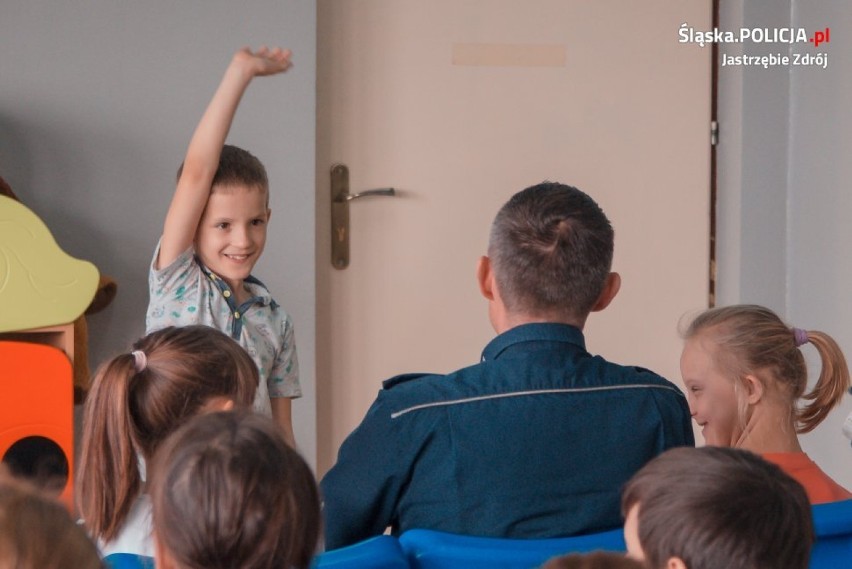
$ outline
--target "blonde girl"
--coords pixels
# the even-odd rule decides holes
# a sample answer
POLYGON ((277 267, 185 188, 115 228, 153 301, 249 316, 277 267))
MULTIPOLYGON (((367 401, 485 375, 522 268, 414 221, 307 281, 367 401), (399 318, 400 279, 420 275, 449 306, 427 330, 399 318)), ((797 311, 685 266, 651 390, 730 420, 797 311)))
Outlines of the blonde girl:
POLYGON ((743 448, 759 454, 779 466, 804 486, 812 504, 852 498, 851 494, 826 475, 802 450, 797 434, 812 431, 842 399, 851 385, 845 357, 836 342, 825 332, 788 327, 772 310, 757 305, 736 305, 708 310, 696 317, 684 333, 685 343, 681 359, 681 370, 693 419, 701 426, 707 445, 743 448), (807 393, 807 370, 801 347, 812 344, 821 359, 821 372, 813 389, 807 393))

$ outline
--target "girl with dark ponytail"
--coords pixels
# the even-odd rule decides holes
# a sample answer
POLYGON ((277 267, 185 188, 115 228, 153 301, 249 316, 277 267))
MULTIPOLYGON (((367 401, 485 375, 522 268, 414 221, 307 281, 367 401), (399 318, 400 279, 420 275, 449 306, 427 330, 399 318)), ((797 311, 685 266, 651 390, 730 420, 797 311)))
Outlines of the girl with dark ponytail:
POLYGON ((258 374, 255 364, 243 348, 222 332, 207 326, 166 327, 137 341, 130 352, 119 355, 102 365, 96 375, 84 407, 82 446, 76 482, 77 503, 86 528, 98 542, 104 555, 120 552, 154 556, 151 537, 150 502, 145 491, 144 468, 162 441, 190 418, 202 412, 223 409, 250 407, 258 385, 258 374))

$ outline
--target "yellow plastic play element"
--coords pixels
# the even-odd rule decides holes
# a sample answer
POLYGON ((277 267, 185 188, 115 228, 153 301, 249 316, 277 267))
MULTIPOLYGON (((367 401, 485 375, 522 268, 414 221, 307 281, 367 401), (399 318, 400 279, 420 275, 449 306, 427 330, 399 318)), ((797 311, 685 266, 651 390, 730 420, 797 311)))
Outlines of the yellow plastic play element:
POLYGON ((91 263, 73 258, 61 250, 46 225, 28 208, 16 200, 0 195, 0 332, 17 331, 69 323, 82 315, 91 302, 97 290, 99 275, 97 268, 91 263))

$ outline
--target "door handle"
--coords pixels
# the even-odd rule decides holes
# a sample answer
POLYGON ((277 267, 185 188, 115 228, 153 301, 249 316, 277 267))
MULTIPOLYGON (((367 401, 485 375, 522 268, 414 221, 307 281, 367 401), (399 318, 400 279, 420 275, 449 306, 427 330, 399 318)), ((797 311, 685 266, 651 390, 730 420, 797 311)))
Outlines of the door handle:
POLYGON ((345 193, 347 194, 340 196, 339 194, 338 198, 342 198, 347 201, 350 201, 359 198, 373 196, 395 196, 395 189, 391 187, 392 188, 384 188, 369 190, 353 194, 345 193))
POLYGON ((347 268, 350 260, 350 251, 349 244, 350 236, 349 203, 356 199, 375 196, 396 196, 395 188, 383 188, 368 190, 353 194, 349 194, 349 171, 347 166, 343 164, 335 164, 331 167, 330 176, 331 203, 332 255, 331 261, 333 268, 341 270, 347 268))

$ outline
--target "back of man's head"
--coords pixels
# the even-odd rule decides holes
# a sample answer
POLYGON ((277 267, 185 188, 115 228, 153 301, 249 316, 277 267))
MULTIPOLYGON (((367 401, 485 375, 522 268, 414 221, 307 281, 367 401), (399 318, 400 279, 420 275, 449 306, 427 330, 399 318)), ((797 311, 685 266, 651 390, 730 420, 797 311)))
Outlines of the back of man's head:
POLYGON ((501 297, 508 311, 513 313, 584 321, 596 303, 604 287, 612 265, 614 233, 609 220, 595 201, 577 188, 557 183, 544 182, 515 194, 499 211, 492 226, 488 251, 501 297))
POLYGON ((626 485, 622 498, 622 512, 630 518, 632 509, 638 508, 638 516, 626 523, 625 538, 630 541, 628 527, 633 525, 647 566, 653 569, 667 567, 670 560, 687 569, 711 569, 721 567, 729 569, 807 569, 814 535, 810 504, 802 486, 778 467, 745 450, 717 447, 682 447, 665 452, 647 464, 626 485))

